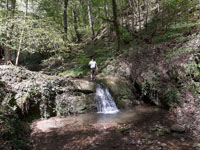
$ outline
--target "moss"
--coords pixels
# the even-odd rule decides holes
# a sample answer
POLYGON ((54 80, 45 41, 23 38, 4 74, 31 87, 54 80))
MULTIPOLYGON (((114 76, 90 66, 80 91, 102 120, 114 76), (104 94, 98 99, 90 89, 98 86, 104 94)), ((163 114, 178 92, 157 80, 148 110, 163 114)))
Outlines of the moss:
POLYGON ((158 135, 162 136, 166 134, 170 134, 171 133, 170 129, 164 128, 162 130, 161 128, 158 132, 158 135))

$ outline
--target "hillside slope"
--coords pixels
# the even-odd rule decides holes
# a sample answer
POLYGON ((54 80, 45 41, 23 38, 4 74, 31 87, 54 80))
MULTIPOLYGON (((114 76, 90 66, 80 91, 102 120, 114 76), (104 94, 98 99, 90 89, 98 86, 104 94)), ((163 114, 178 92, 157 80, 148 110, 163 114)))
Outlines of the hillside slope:
MULTIPOLYGON (((166 107, 175 113, 177 120, 177 122, 187 127, 195 132, 200 131, 199 127, 200 125, 199 118, 200 120, 199 97, 199 85, 200 80, 199 79, 200 71, 199 67, 200 59, 200 33, 199 31, 200 27, 199 22, 195 22, 197 23, 179 25, 171 28, 172 34, 174 30, 181 30, 179 36, 162 40, 162 42, 156 42, 159 38, 161 39, 165 37, 156 37, 154 43, 150 44, 141 43, 134 47, 130 47, 122 54, 115 59, 107 61, 107 67, 103 69, 101 74, 98 76, 104 76, 108 75, 115 76, 123 76, 129 81, 129 85, 132 89, 133 98, 144 102, 166 107)), ((199 135, 198 133, 195 134, 199 135)))

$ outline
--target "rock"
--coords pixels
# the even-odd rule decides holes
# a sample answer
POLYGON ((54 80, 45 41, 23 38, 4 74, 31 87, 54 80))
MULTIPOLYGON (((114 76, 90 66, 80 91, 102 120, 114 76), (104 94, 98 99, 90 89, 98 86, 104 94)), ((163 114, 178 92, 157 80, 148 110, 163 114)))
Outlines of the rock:
POLYGON ((181 141, 184 142, 186 140, 183 138, 181 138, 181 141))
POLYGON ((74 79, 76 80, 72 80, 72 82, 75 86, 75 90, 79 92, 88 93, 93 93, 95 89, 95 83, 93 82, 87 81, 89 80, 79 79, 74 79))
POLYGON ((114 76, 107 76, 105 77, 101 77, 97 78, 97 82, 103 82, 109 89, 111 93, 111 94, 115 100, 116 104, 119 108, 126 108, 132 106, 133 102, 131 99, 131 90, 129 86, 128 85, 127 80, 120 77, 114 76))
POLYGON ((163 147, 167 147, 167 144, 165 143, 161 143, 162 148, 163 147))
POLYGON ((180 133, 184 133, 185 131, 185 127, 182 126, 178 124, 175 124, 171 126, 171 131, 180 133))
MULTIPOLYGON (((12 101, 14 106, 20 109, 23 113, 27 113, 27 114, 31 113, 31 115, 39 116, 42 118, 46 118, 57 115, 61 116, 65 116, 65 115, 82 113, 92 109, 94 109, 94 103, 93 99, 94 87, 95 84, 86 80, 70 80, 70 78, 67 78, 55 76, 50 76, 36 72, 33 72, 20 67, 4 65, 0 65, 0 74, 1 78, 0 85, 0 100, 4 101, 4 99, 8 93, 13 93, 13 99, 12 101), (4 88, 5 85, 10 88, 4 88), (73 92, 77 90, 78 88, 79 92, 73 92), (1 82, 3 83, 1 86, 1 82)), ((4 102, 7 103, 7 100, 4 102)))
POLYGON ((148 141, 148 142, 146 143, 150 145, 154 143, 152 141, 148 141))
POLYGON ((132 140, 131 143, 132 145, 136 145, 136 144, 135 140, 132 140))

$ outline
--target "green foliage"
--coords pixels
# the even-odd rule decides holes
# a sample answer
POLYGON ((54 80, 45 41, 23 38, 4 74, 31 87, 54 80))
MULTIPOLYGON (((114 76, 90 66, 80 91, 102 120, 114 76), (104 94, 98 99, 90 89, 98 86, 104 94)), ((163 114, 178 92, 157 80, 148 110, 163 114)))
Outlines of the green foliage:
POLYGON ((157 80, 158 77, 157 76, 155 72, 151 71, 149 72, 148 72, 147 76, 144 81, 143 83, 142 81, 141 90, 141 94, 142 92, 141 98, 148 103, 153 103, 157 105, 161 105, 160 104, 158 93, 158 85, 159 87, 157 80), (146 100, 148 99, 149 101, 147 102, 146 100))
POLYGON ((181 42, 182 41, 191 39, 199 37, 199 35, 193 34, 194 35, 184 36, 184 33, 189 31, 195 26, 200 24, 200 21, 195 22, 191 23, 185 22, 186 21, 182 21, 180 22, 175 24, 171 24, 168 28, 168 32, 164 33, 165 34, 160 33, 160 35, 156 37, 153 41, 155 43, 159 43, 164 42, 171 39, 175 39, 176 38, 178 42, 181 42))
POLYGON ((68 68, 68 69, 63 72, 59 73, 62 75, 67 75, 75 77, 79 77, 83 76, 88 75, 90 74, 90 70, 88 64, 90 60, 90 57, 93 56, 95 57, 95 61, 97 62, 99 70, 101 67, 105 62, 105 61, 113 55, 112 51, 113 47, 113 43, 112 42, 96 41, 97 42, 93 42, 85 46, 86 47, 82 50, 79 50, 71 61, 77 63, 75 66, 73 65, 68 68))
POLYGON ((163 97, 163 99, 162 103, 163 101, 165 105, 168 106, 173 106, 177 104, 178 102, 178 98, 177 93, 178 95, 178 90, 174 88, 172 88, 170 89, 164 93, 162 99, 163 97))
POLYGON ((176 55, 185 53, 192 50, 193 49, 189 48, 182 47, 178 49, 167 54, 169 55, 167 56, 170 61, 171 57, 176 55))
POLYGON ((1 106, 0 117, 1 125, 3 128, 1 130, 0 135, 3 140, 7 141, 11 141, 11 143, 12 149, 19 150, 28 150, 27 139, 25 140, 24 138, 27 133, 25 131, 24 127, 24 123, 20 121, 19 117, 15 112, 11 110, 6 106, 2 107, 1 106))
POLYGON ((57 29, 57 25, 49 20, 47 19, 41 18, 27 17, 25 18, 21 17, 17 17, 15 18, 8 21, 10 22, 4 21, 6 20, 0 19, 0 24, 2 27, 0 30, 0 44, 4 47, 10 47, 11 50, 16 51, 21 47, 22 52, 35 53, 45 54, 51 55, 56 53, 60 54, 67 49, 63 40, 63 34, 58 30, 57 29), (9 42, 7 41, 6 32, 6 23, 10 23, 7 25, 11 26, 14 25, 14 27, 12 30, 12 37, 9 42), (20 40, 18 40, 22 38, 22 42, 20 44, 20 40))
POLYGON ((158 43, 162 42, 179 37, 183 37, 183 33, 186 31, 187 31, 192 28, 192 26, 198 22, 192 23, 190 23, 189 20, 193 15, 193 12, 190 12, 191 9, 194 8, 197 3, 197 1, 196 0, 192 1, 188 0, 163 0, 161 5, 163 13, 162 16, 159 16, 159 15, 152 19, 146 26, 148 25, 148 30, 143 33, 145 36, 147 33, 147 38, 148 36, 148 35, 152 35, 154 29, 156 26, 156 30, 155 30, 157 35, 155 39, 153 39, 153 43, 158 43))
POLYGON ((186 65, 186 70, 187 70, 186 74, 189 78, 190 76, 190 81, 188 87, 195 95, 197 95, 196 97, 196 101, 199 105, 200 108, 200 96, 199 98, 200 90, 200 66, 199 62, 200 58, 200 54, 198 50, 193 56, 193 60, 195 60, 191 62, 186 65))
POLYGON ((120 26, 121 39, 124 41, 130 41, 132 39, 130 33, 126 30, 128 29, 123 28, 125 27, 120 26))
POLYGON ((79 65, 73 68, 68 69, 65 71, 60 73, 60 75, 66 75, 74 77, 81 77, 87 75, 89 75, 90 71, 88 66, 84 65, 79 65))
POLYGON ((40 2, 38 7, 38 11, 42 14, 50 18, 51 18, 59 24, 63 23, 62 22, 62 15, 63 11, 62 13, 63 9, 62 11, 63 1, 61 0, 43 0, 41 1, 40 2))
POLYGON ((188 19, 190 15, 189 10, 190 8, 196 5, 197 1, 183 0, 163 0, 163 5, 167 7, 167 9, 166 10, 171 19, 175 21, 175 20, 179 21, 184 20, 188 20, 188 19), (181 18, 180 16, 181 14, 181 18))
POLYGON ((181 33, 169 32, 165 33, 167 34, 162 35, 158 38, 154 40, 154 43, 160 43, 168 40, 174 38, 178 37, 182 35, 181 33))

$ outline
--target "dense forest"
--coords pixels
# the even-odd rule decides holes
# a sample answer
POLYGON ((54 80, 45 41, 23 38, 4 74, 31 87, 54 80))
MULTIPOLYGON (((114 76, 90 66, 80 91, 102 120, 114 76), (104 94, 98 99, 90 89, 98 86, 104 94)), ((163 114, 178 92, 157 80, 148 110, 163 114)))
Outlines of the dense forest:
POLYGON ((194 0, 71 0, 0 0, 0 149, 5 150, 114 150, 196 150, 200 149, 200 12, 200 0, 194 0), (95 68, 91 67, 94 62, 95 68))

